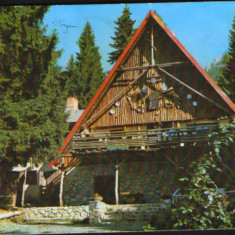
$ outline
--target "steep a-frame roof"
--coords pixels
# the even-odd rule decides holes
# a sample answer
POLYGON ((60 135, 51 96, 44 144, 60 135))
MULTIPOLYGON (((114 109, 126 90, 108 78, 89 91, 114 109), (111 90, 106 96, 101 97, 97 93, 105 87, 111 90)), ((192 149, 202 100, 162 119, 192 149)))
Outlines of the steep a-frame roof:
POLYGON ((219 87, 205 71, 201 67, 196 61, 183 46, 170 31, 165 25, 157 16, 153 11, 150 11, 145 18, 126 47, 121 55, 106 78, 103 82, 90 102, 68 135, 65 139, 63 145, 58 151, 63 154, 66 153, 73 135, 74 134, 79 131, 82 125, 87 119, 87 118, 91 113, 93 109, 99 101, 104 93, 108 88, 111 83, 115 77, 115 74, 119 71, 117 71, 128 56, 145 30, 145 27, 150 20, 154 20, 163 30, 170 38, 176 45, 181 51, 201 74, 214 90, 218 94, 220 98, 227 107, 225 107, 230 113, 234 115, 235 111, 235 106, 233 103, 219 87))

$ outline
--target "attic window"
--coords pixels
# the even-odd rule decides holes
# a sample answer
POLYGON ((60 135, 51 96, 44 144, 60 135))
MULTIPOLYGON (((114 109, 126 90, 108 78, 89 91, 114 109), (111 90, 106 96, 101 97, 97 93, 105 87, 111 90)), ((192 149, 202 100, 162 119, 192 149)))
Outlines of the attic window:
POLYGON ((159 96, 157 92, 152 92, 149 96, 149 108, 150 110, 154 110, 159 108, 159 96))

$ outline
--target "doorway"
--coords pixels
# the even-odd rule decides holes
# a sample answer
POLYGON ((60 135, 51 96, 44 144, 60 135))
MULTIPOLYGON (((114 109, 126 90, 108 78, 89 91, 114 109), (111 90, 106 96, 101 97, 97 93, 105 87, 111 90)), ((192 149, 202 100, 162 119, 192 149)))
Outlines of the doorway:
POLYGON ((103 202, 104 202, 108 204, 114 204, 115 202, 115 176, 113 175, 109 175, 107 176, 95 176, 94 179, 94 194, 96 193, 103 197, 103 202))
POLYGON ((17 207, 21 207, 22 205, 22 197, 23 185, 25 177, 24 174, 21 178, 20 176, 18 187, 17 190, 16 205, 17 207))

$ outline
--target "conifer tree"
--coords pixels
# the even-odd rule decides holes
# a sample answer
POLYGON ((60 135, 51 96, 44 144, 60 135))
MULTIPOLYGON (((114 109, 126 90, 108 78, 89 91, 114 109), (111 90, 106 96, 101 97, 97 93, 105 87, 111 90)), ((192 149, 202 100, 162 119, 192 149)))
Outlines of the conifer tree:
POLYGON ((65 78, 67 82, 67 86, 66 89, 68 93, 69 96, 78 96, 76 90, 77 92, 79 81, 79 75, 77 65, 76 67, 74 56, 72 55, 69 60, 67 64, 66 69, 64 73, 65 78))
POLYGON ((130 40, 134 33, 134 31, 133 26, 135 22, 136 21, 131 19, 131 13, 127 4, 126 4, 121 17, 116 21, 113 22, 117 25, 115 28, 115 36, 113 37, 111 37, 113 41, 113 43, 109 45, 114 48, 114 49, 115 50, 108 54, 110 55, 109 58, 108 62, 111 64, 112 64, 118 59, 122 52, 125 48, 130 40))
POLYGON ((89 22, 87 22, 81 35, 77 43, 79 47, 79 53, 77 53, 75 64, 76 64, 78 74, 75 75, 78 77, 78 84, 76 85, 77 89, 76 91, 76 95, 79 101, 79 106, 82 108, 86 108, 86 107, 94 95, 101 83, 104 77, 103 69, 101 63, 101 58, 98 47, 95 44, 95 37, 89 22))
POLYGON ((64 83, 60 75, 60 68, 54 65, 62 52, 55 50, 57 39, 55 32, 49 36, 45 36, 45 29, 42 22, 44 16, 48 9, 48 6, 28 6, 26 7, 1 7, 0 12, 0 84, 0 165, 4 166, 0 173, 0 188, 1 194, 7 193, 6 185, 10 185, 8 177, 12 168, 18 164, 24 165, 28 162, 30 158, 36 163, 41 163, 49 158, 54 158, 58 153, 58 149, 61 144, 67 130, 66 117, 64 110, 66 103, 66 95, 63 91, 64 83))
POLYGON ((230 29, 229 42, 229 47, 227 53, 224 54, 222 61, 224 65, 225 66, 221 68, 220 73, 218 84, 227 94, 231 99, 234 103, 235 101, 235 15, 234 17, 232 27, 231 31, 230 29))

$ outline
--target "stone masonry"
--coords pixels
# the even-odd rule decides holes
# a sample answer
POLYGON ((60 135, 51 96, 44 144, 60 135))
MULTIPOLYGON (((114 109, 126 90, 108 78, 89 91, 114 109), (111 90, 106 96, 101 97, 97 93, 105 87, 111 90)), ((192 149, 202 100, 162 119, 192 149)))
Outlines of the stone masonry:
POLYGON ((23 209, 22 218, 26 220, 49 220, 66 219, 70 219, 83 220, 88 218, 89 216, 89 207, 88 205, 87 206, 83 206, 63 207, 37 207, 27 208, 23 209))
POLYGON ((119 223, 136 223, 134 222, 143 223, 149 223, 151 217, 157 213, 161 208, 165 209, 167 205, 154 203, 150 204, 137 204, 115 205, 109 205, 104 203, 100 201, 90 201, 88 205, 84 206, 58 207, 27 208, 23 209, 22 218, 25 220, 33 220, 37 221, 44 220, 53 220, 66 219, 73 220, 71 219, 82 220, 89 219, 89 224, 96 224, 119 223))
MULTIPOLYGON (((132 203, 125 201, 125 195, 140 193, 144 195, 144 203, 157 203, 162 196, 163 195, 169 195, 173 193, 172 186, 173 188, 178 177, 175 177, 175 168, 173 164, 169 164, 167 169, 161 166, 154 156, 145 161, 139 162, 124 162, 119 169, 119 192, 120 204, 132 203)), ((66 176, 64 183, 64 205, 70 206, 81 205, 87 205, 94 193, 94 180, 95 176, 100 176, 115 175, 115 170, 113 165, 109 164, 94 164, 96 165, 79 166, 66 176)))
POLYGON ((104 203, 99 201, 95 202, 94 201, 89 203, 89 223, 91 224, 95 224, 118 223, 134 223, 138 222, 139 223, 148 224, 153 216, 156 215, 161 208, 166 208, 166 205, 162 204, 158 204, 154 203, 150 204, 137 204, 115 205, 108 205, 104 203))

